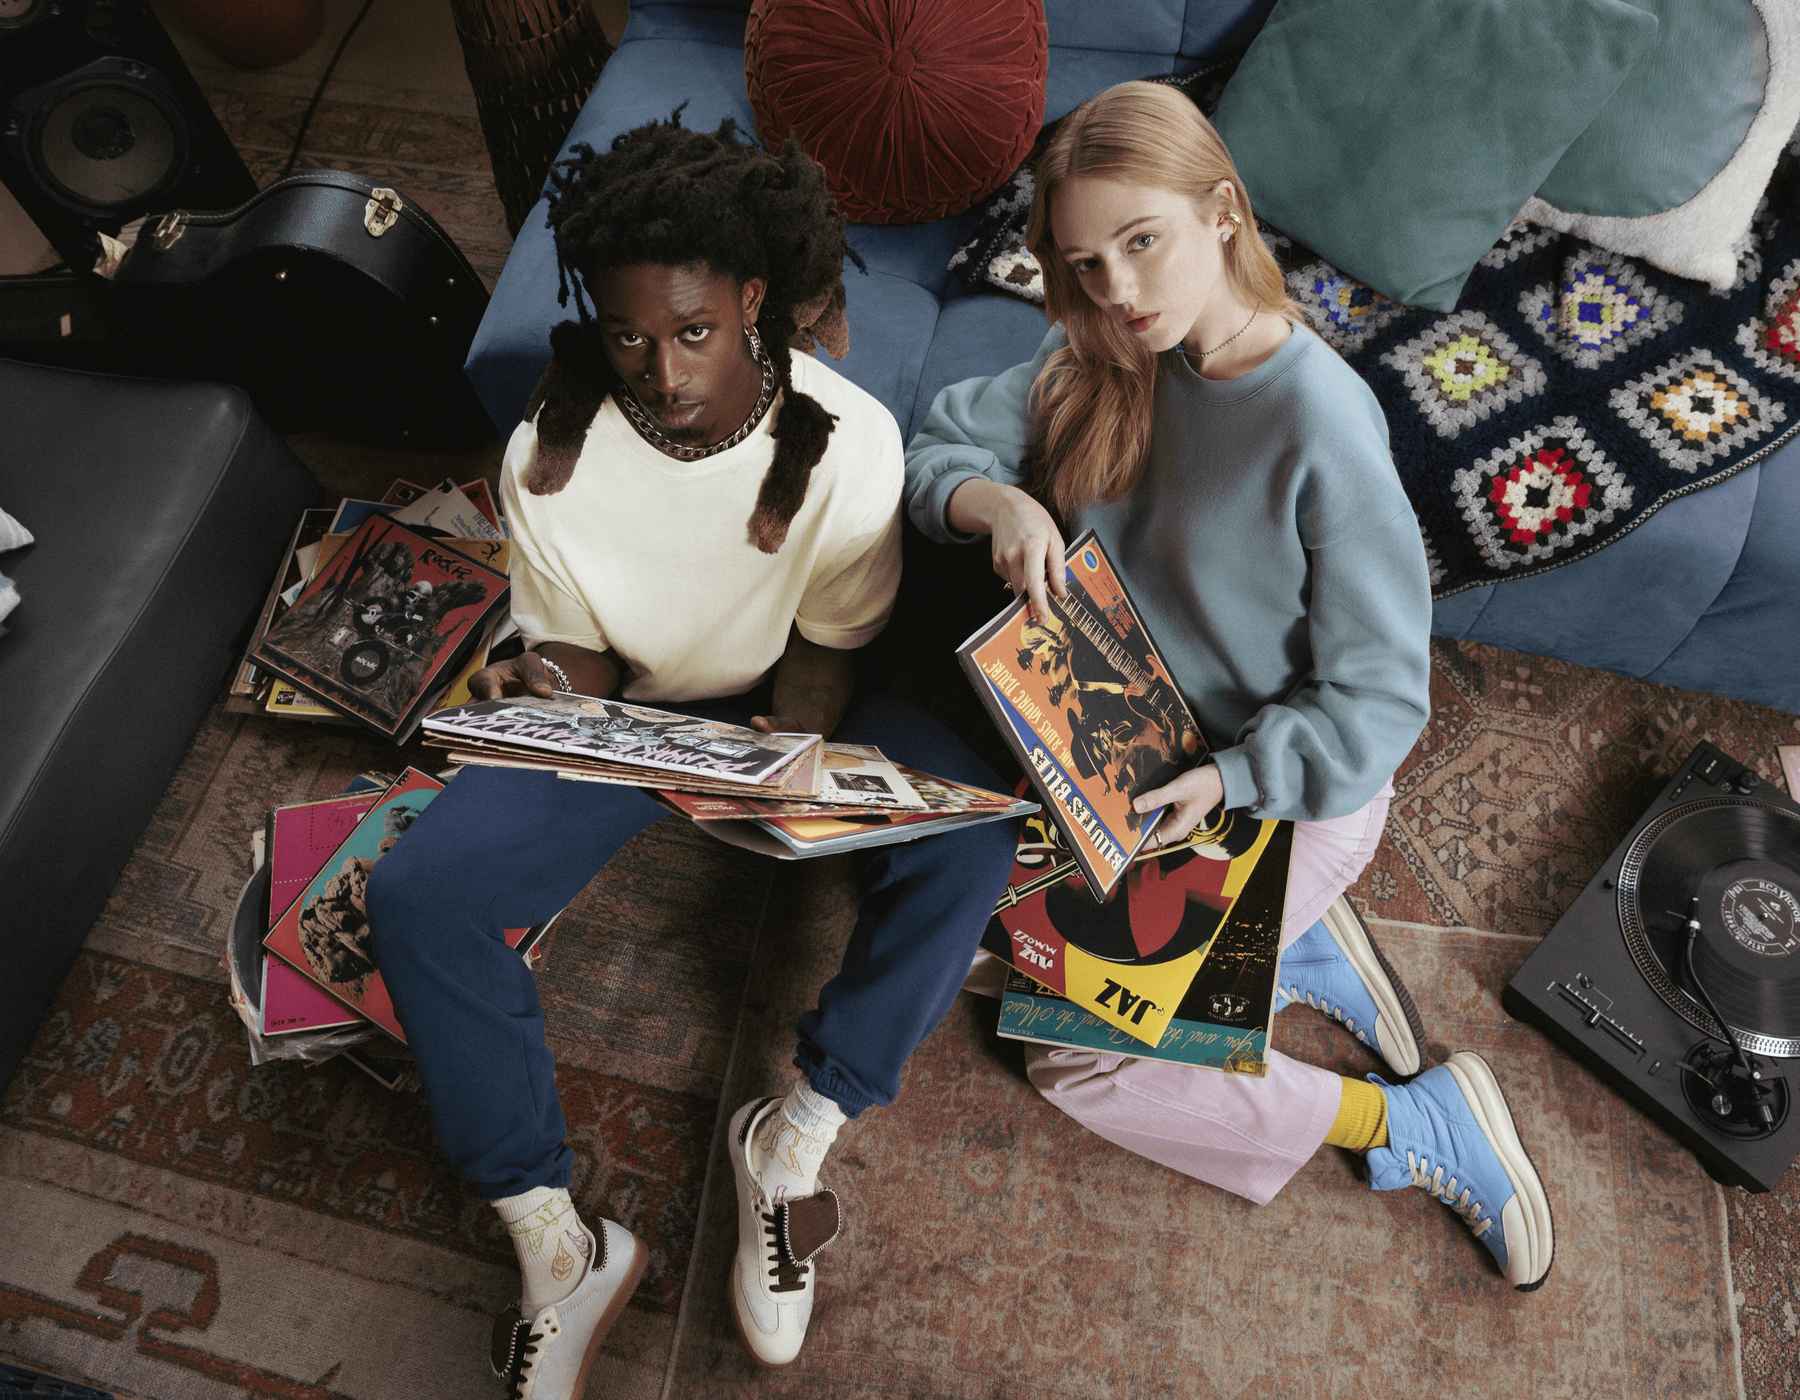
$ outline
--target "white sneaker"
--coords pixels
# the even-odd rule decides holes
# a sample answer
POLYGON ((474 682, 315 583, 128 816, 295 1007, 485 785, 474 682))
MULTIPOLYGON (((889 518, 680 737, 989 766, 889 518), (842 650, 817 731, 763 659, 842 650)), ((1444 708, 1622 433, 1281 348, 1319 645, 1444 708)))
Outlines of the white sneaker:
POLYGON ((747 1103, 732 1116, 727 1143, 737 1188, 738 1244, 729 1281, 733 1310, 742 1339, 755 1360, 767 1366, 783 1366, 795 1360, 804 1341, 813 1306, 815 1281, 812 1258, 840 1232, 839 1208, 835 1193, 825 1188, 801 1199, 771 1201, 747 1160, 751 1135, 767 1113, 779 1111, 780 1098, 767 1098, 747 1103))
POLYGON ((490 1367, 498 1378, 510 1384, 509 1400, 580 1400, 590 1371, 606 1336, 637 1287, 649 1259, 646 1246, 622 1226, 604 1218, 598 1222, 598 1256, 574 1292, 567 1298, 538 1310, 528 1322, 514 1305, 496 1319, 491 1340, 490 1367))

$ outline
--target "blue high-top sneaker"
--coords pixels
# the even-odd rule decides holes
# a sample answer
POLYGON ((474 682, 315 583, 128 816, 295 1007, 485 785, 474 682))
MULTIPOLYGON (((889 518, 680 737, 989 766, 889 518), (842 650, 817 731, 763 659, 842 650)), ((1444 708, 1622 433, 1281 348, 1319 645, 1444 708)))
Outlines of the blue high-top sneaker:
POLYGON ((1419 1072, 1425 1032, 1413 998, 1345 897, 1338 897, 1323 918, 1281 953, 1275 1009, 1280 1010, 1291 1001, 1307 1004, 1343 1023, 1358 1039, 1376 1051, 1396 1077, 1407 1078, 1419 1072))
POLYGON ((1478 1055, 1464 1050, 1405 1085, 1387 1085, 1374 1074, 1368 1077, 1384 1091, 1388 1116, 1388 1145, 1366 1153, 1372 1188, 1382 1191, 1415 1185, 1456 1212, 1491 1253, 1505 1277, 1523 1292, 1539 1288, 1552 1266, 1554 1240, 1551 1210, 1543 1184, 1519 1137, 1502 1092, 1488 1064, 1478 1055))

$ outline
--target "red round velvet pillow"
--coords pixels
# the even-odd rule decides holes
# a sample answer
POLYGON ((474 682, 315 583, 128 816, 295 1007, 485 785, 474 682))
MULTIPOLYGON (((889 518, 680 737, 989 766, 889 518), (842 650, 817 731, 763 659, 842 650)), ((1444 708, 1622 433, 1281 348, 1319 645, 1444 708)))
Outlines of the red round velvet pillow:
POLYGON ((844 215, 855 222, 898 223, 932 220, 964 210, 996 190, 1024 160, 1041 125, 1047 70, 1047 27, 1041 0, 753 0, 745 32, 746 82, 761 137, 772 148, 791 135, 823 166, 844 215))

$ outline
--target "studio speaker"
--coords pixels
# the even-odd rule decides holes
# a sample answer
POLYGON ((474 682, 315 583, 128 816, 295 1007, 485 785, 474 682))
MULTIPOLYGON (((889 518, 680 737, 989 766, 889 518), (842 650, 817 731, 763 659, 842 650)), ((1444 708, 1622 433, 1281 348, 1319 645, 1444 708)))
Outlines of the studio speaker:
POLYGON ((0 180, 72 268, 91 268, 98 250, 97 232, 115 233, 134 217, 175 208, 212 210, 236 207, 256 193, 255 183, 166 33, 141 0, 0 0, 0 180))

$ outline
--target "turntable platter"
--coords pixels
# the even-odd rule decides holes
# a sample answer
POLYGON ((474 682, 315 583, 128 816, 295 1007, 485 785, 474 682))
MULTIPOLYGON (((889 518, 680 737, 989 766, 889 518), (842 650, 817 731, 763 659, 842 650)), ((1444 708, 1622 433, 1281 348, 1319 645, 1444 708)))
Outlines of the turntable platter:
POLYGON ((1787 810, 1735 797, 1711 797, 1683 803, 1667 810, 1640 831, 1624 857, 1616 887, 1620 927, 1635 964, 1659 997, 1693 1026, 1716 1037, 1721 1030, 1696 994, 1682 964, 1688 912, 1696 896, 1701 929, 1694 951, 1695 970, 1747 1052, 1780 1057, 1800 1056, 1800 817, 1787 810))

